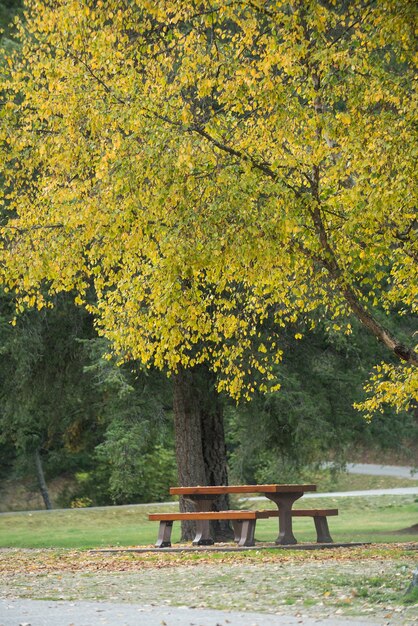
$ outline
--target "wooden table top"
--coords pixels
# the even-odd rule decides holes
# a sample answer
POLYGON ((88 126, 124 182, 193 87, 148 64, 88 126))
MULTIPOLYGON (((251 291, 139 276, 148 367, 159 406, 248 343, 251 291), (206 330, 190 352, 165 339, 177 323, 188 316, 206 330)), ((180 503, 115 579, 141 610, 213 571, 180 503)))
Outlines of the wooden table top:
POLYGON ((316 491, 316 485, 312 484, 266 484, 262 485, 259 484, 255 485, 238 485, 216 486, 170 487, 170 495, 189 495, 193 496, 206 495, 217 495, 237 493, 297 493, 304 493, 310 491, 316 491))

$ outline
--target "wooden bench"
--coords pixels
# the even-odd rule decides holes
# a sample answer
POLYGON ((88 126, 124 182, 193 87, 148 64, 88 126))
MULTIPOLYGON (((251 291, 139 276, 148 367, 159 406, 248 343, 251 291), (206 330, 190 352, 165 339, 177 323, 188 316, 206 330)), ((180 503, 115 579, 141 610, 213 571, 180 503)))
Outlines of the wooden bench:
POLYGON ((149 514, 150 521, 160 521, 159 532, 156 547, 162 548, 171 546, 171 534, 173 522, 179 520, 193 520, 197 521, 197 528, 195 537, 193 540, 193 545, 211 545, 215 542, 211 539, 202 539, 203 527, 198 523, 202 521, 223 520, 231 520, 234 530, 234 540, 241 546, 247 546, 254 545, 254 538, 255 522, 257 518, 257 511, 229 510, 228 511, 208 512, 165 513, 159 514, 149 514))
MULTIPOLYGON (((215 542, 211 539, 201 538, 204 533, 202 522, 214 520, 231 520, 234 530, 234 539, 239 547, 252 546, 256 545, 254 539, 256 520, 279 516, 279 510, 229 510, 227 511, 216 511, 198 512, 149 514, 150 521, 160 521, 158 538, 155 546, 159 548, 170 547, 173 522, 180 520, 197 520, 197 531, 192 545, 211 545, 215 542)), ((327 516, 338 515, 338 509, 292 509, 291 516, 300 517, 308 516, 313 517, 316 529, 318 543, 332 543, 327 521, 327 516)))

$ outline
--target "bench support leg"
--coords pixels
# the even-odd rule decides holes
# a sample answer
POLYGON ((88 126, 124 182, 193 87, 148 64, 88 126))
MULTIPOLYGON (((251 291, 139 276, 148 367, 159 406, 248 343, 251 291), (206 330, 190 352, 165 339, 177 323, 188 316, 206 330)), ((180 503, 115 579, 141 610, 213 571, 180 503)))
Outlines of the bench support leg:
POLYGON ((173 523, 172 521, 160 521, 159 528, 159 532, 157 542, 154 547, 160 548, 171 547, 171 535, 173 523))
MULTIPOLYGON (((210 531, 210 524, 208 520, 196 520, 196 533, 192 543, 192 545, 213 545, 214 541, 211 536, 210 531)), ((197 512, 209 512, 213 510, 213 505, 215 500, 215 496, 191 497, 184 496, 193 503, 197 512)))
POLYGON ((232 524, 234 533, 234 542, 237 543, 240 541, 242 533, 242 521, 238 520, 232 520, 232 524))
POLYGON ((192 544, 195 545, 213 545, 214 541, 210 534, 210 526, 208 520, 197 520, 196 525, 196 534, 194 538, 192 544))
POLYGON ((250 546, 255 546, 254 534, 255 536, 255 526, 256 522, 255 518, 250 520, 243 520, 241 526, 241 535, 238 544, 239 547, 250 546))
POLYGON ((292 526, 292 512, 291 512, 293 504, 298 498, 302 497, 303 493, 295 492, 288 492, 290 493, 283 494, 265 493, 264 495, 276 503, 279 511, 279 534, 275 542, 277 545, 292 545, 298 543, 293 533, 292 526))
POLYGON ((329 530, 327 519, 325 516, 314 516, 314 521, 317 534, 317 543, 333 543, 329 530))

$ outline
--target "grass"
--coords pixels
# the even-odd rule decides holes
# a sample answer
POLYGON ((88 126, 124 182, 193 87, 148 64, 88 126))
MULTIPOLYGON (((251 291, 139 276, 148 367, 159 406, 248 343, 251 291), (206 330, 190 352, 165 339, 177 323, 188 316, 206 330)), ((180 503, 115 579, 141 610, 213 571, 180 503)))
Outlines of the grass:
POLYGON ((122 507, 83 509, 75 509, 51 511, 40 511, 28 513, 13 513, 0 516, 0 547, 38 548, 43 547, 84 548, 110 546, 145 545, 155 542, 157 525, 148 521, 147 514, 153 507, 134 507, 122 507))
MULTIPOLYGON (((372 496, 374 497, 311 499, 302 505, 307 508, 338 508, 339 515, 328 519, 331 535, 335 542, 370 542, 389 543, 403 541, 408 542, 417 540, 417 536, 414 532, 398 534, 397 531, 409 528, 418 522, 418 498, 405 496, 372 496)), ((295 535, 303 541, 315 541, 314 521, 310 518, 295 518, 293 522, 295 535)), ((273 529, 275 520, 269 519, 265 525, 257 524, 257 538, 261 541, 267 541, 273 529)))
MULTIPOLYGON (((133 505, 129 506, 12 513, 0 515, 0 547, 37 548, 83 548, 152 545, 157 537, 158 523, 148 521, 148 513, 157 510, 155 505, 133 505)), ((375 496, 370 498, 360 497, 310 499, 300 503, 309 508, 322 507, 339 509, 339 516, 330 518, 329 523, 331 534, 335 542, 368 542, 391 543, 416 541, 417 535, 411 532, 400 534, 395 532, 415 525, 418 520, 418 499, 411 496, 375 496)), ((312 518, 295 518, 294 523, 294 533, 300 542, 314 542, 316 537, 312 518)), ((274 519, 258 520, 255 539, 272 543, 277 535, 278 521, 274 519)), ((241 508, 268 506, 268 502, 244 502, 240 504, 241 508)), ((180 525, 176 523, 173 532, 173 542, 178 541, 180 525)), ((177 510, 177 503, 161 506, 158 510, 177 510)))
POLYGON ((411 589, 407 591, 403 600, 403 604, 407 606, 408 605, 417 605, 418 607, 418 586, 416 586, 411 589))

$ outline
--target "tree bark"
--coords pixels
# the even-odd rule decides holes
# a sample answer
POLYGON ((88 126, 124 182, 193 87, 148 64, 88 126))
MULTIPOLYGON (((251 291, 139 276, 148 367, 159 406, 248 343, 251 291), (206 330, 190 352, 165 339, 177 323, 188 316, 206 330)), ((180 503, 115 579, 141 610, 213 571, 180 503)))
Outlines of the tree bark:
POLYGON ((39 448, 37 448, 34 453, 35 457, 35 463, 37 476, 40 490, 46 509, 51 510, 53 507, 49 495, 49 493, 43 469, 41 457, 39 448))
MULTIPOLYGON (((178 479, 179 486, 186 486, 207 485, 203 455, 201 422, 198 403, 193 384, 193 379, 191 371, 180 369, 174 377, 173 401, 175 441, 178 479)), ((195 523, 183 521, 181 541, 193 540, 195 533, 195 523)), ((180 512, 193 511, 193 505, 186 499, 180 496, 180 512)))
MULTIPOLYGON (((223 408, 215 387, 215 377, 206 367, 201 367, 198 374, 200 380, 197 387, 200 397, 200 408, 203 452, 207 485, 228 485, 227 459, 223 414, 223 408)), ((232 539, 233 534, 229 521, 212 521, 210 530, 217 541, 232 539)), ((217 497, 213 510, 226 510, 230 508, 229 498, 227 494, 217 497)))
MULTIPOLYGON (((222 407, 215 389, 213 377, 205 366, 190 370, 181 369, 174 377, 174 396, 173 400, 176 454, 179 486, 187 486, 228 484, 226 449, 223 422, 223 414, 222 407)), ((219 540, 233 537, 229 524, 212 523, 211 528, 215 539, 219 540)), ((195 525, 191 522, 182 522, 182 541, 192 540, 195 534, 195 525)), ((228 497, 221 497, 215 502, 214 510, 229 509, 228 497)), ((180 497, 180 511, 189 511, 194 510, 193 504, 180 497)))

